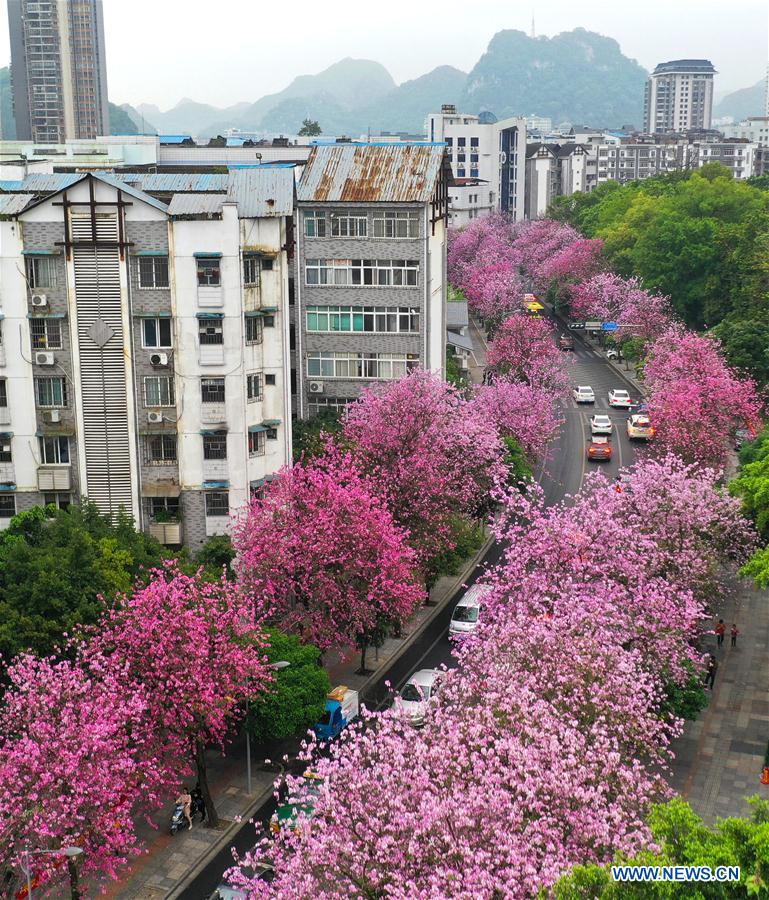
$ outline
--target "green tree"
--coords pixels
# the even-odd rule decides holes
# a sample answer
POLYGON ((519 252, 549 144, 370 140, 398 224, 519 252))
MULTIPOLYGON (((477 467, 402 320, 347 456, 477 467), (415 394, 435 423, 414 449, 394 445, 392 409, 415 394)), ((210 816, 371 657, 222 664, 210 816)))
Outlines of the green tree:
POLYGON ((299 136, 319 136, 322 132, 321 127, 317 121, 306 118, 303 121, 302 126, 298 133, 299 136))
POLYGON ((466 387, 468 382, 467 376, 460 365, 457 355, 453 347, 447 345, 446 352, 446 381, 458 388, 462 389, 466 387))
POLYGON ((194 557, 195 567, 203 566, 207 575, 211 576, 214 581, 221 578, 222 570, 226 569, 228 577, 232 575, 231 565, 236 555, 230 537, 226 535, 217 535, 209 538, 194 557))
POLYGON ((298 637, 286 634, 276 629, 268 629, 267 633, 270 645, 266 653, 269 663, 290 662, 289 666, 275 670, 275 680, 270 690, 251 703, 247 712, 246 725, 255 741, 262 742, 301 735, 319 720, 325 708, 325 701, 331 686, 326 670, 320 664, 320 650, 313 645, 302 644, 298 637))
POLYGON ((102 516, 94 505, 84 500, 81 506, 65 510, 37 507, 15 516, 0 537, 0 654, 10 656, 29 648, 41 654, 49 653, 60 642, 64 633, 94 622, 100 609, 98 595, 108 598, 130 589, 140 573, 160 564, 167 554, 164 547, 153 538, 136 530, 132 519, 124 514, 111 519, 102 516))
POLYGON ((325 452, 325 444, 326 436, 337 437, 342 429, 340 413, 329 409, 309 419, 298 419, 293 421, 292 426, 293 460, 297 462, 301 459, 309 460, 321 455, 325 452))

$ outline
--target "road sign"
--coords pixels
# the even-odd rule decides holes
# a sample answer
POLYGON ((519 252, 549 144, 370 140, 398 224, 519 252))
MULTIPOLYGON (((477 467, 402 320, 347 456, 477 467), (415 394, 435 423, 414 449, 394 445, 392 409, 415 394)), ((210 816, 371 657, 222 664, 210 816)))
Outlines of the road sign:
POLYGON ((568 328, 574 330, 584 329, 586 327, 584 322, 573 322, 568 324, 568 328))
POLYGON ((604 331, 614 331, 618 329, 619 325, 614 322, 605 322, 601 324, 601 329, 604 331))
POLYGON ((586 321, 585 324, 585 328, 590 329, 600 329, 602 324, 600 321, 586 321))

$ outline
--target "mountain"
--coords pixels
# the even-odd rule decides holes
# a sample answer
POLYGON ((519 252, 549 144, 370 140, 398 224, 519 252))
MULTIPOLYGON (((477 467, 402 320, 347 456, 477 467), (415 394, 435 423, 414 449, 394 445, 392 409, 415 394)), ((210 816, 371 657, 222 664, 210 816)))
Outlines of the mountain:
POLYGON ((713 113, 714 118, 732 117, 736 123, 751 116, 763 116, 765 111, 765 100, 766 82, 763 78, 753 86, 735 91, 725 96, 714 106, 713 113))
POLYGON ((249 108, 250 104, 244 101, 222 109, 208 104, 200 103, 185 97, 171 109, 163 112, 156 106, 151 104, 141 104, 136 107, 136 112, 155 127, 160 134, 186 134, 197 135, 210 123, 220 119, 233 120, 240 116, 244 110, 249 108))
POLYGON ((15 139, 16 135, 15 122, 13 117, 9 67, 0 68, 0 139, 10 140, 15 139))
POLYGON ((462 104, 469 111, 492 110, 499 118, 530 113, 549 117, 555 122, 588 123, 595 126, 617 127, 625 123, 641 124, 646 71, 635 61, 624 56, 615 40, 579 28, 553 36, 532 38, 520 31, 508 30, 498 32, 492 39, 486 52, 469 74, 462 104))

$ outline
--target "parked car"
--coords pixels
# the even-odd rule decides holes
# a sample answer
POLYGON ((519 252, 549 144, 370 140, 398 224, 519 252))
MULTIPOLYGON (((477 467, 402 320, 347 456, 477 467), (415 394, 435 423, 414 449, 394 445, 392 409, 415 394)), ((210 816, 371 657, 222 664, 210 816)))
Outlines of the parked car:
POLYGON ((578 403, 595 403, 595 395, 591 386, 575 386, 572 392, 574 400, 578 403))
POLYGON ((612 449, 607 436, 594 436, 588 446, 587 454, 588 459, 592 461, 607 461, 611 460, 612 454, 612 449))
POLYGON ((575 345, 574 338, 569 335, 561 335, 559 338, 559 346, 561 350, 569 350, 574 351, 575 345))
POLYGON ((491 590, 490 585, 475 584, 468 589, 457 604, 452 614, 449 627, 449 637, 460 640, 465 638, 476 630, 479 621, 483 599, 491 590))
POLYGON ((614 389, 609 391, 608 397, 610 406, 616 408, 626 408, 628 409, 634 404, 627 390, 621 389, 614 389))
POLYGON ((430 669, 422 669, 412 675, 397 696, 395 702, 395 708, 399 717, 414 727, 424 726, 427 705, 435 700, 440 680, 443 674, 442 670, 430 669))
POLYGON ((611 435, 613 432, 613 423, 609 415, 603 414, 595 414, 590 419, 591 435, 611 435))
POLYGON ((623 358, 619 350, 613 348, 609 348, 606 352, 607 359, 612 360, 620 360, 623 358))
POLYGON ((644 415, 636 414, 631 416, 627 421, 627 435, 630 440, 651 440, 654 436, 655 430, 648 416, 644 415))

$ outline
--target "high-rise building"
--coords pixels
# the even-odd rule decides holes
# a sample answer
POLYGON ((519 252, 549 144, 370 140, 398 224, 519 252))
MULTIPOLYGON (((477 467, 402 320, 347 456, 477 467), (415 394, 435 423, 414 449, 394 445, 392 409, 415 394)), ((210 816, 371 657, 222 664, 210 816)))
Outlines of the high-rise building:
POLYGON ((68 139, 90 139, 109 132, 109 126, 102 0, 8 0, 8 10, 11 52, 11 79, 17 138, 43 144, 60 143, 68 139))
POLYGON ((659 63, 647 80, 644 107, 644 130, 648 133, 670 132, 683 133, 691 129, 709 129, 711 125, 715 68, 709 60, 697 59, 686 59, 659 63))

